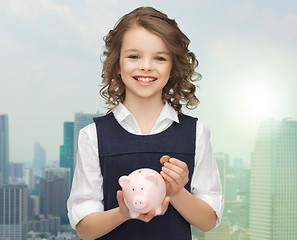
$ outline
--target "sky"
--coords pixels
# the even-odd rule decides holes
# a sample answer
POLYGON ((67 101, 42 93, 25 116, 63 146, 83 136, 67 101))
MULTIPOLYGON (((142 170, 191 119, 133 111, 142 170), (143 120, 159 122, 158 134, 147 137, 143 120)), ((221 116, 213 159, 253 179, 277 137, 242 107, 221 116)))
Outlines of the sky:
POLYGON ((239 0, 193 0, 183 1, 161 0, 133 0, 129 1, 119 0, 104 1, 100 0, 26 0, 0 0, 0 114, 8 114, 9 126, 10 161, 32 163, 35 143, 39 142, 46 150, 47 163, 59 160, 59 146, 63 144, 63 121, 74 121, 74 113, 79 112, 87 113, 106 112, 104 101, 99 97, 102 65, 99 58, 104 48, 103 38, 114 25, 121 16, 140 6, 152 6, 176 20, 180 28, 192 40, 189 49, 195 53, 199 61, 198 72, 202 74, 202 79, 197 82, 197 95, 200 101, 198 108, 190 111, 185 109, 184 113, 197 117, 211 129, 211 141, 215 152, 223 152, 229 154, 230 158, 242 158, 248 168, 260 122, 268 118, 279 120, 286 118, 297 120, 297 76, 296 72, 297 60, 297 1, 239 0))

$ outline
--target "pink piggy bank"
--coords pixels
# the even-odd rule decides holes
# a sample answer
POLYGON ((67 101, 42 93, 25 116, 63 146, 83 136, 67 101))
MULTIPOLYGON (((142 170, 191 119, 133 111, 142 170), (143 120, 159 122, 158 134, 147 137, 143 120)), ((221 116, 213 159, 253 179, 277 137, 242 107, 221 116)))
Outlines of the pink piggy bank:
POLYGON ((155 215, 158 215, 162 213, 162 209, 161 209, 163 201, 166 195, 166 188, 165 183, 163 179, 159 173, 154 170, 146 168, 142 168, 134 171, 127 176, 123 176, 119 178, 119 183, 123 190, 124 200, 126 204, 129 209, 131 218, 137 218, 141 214, 147 213, 151 210, 155 209, 155 215))

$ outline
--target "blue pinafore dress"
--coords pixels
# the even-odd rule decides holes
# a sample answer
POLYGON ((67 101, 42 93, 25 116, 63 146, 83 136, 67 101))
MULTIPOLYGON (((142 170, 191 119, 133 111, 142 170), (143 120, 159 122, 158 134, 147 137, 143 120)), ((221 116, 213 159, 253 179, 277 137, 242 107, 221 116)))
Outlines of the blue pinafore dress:
MULTIPOLYGON (((179 114, 179 123, 174 122, 169 128, 157 134, 149 135, 135 135, 125 130, 116 120, 112 112, 107 115, 102 117, 94 118, 97 131, 100 165, 103 178, 104 211, 118 207, 118 203, 116 198, 117 190, 122 190, 117 180, 124 175, 128 175, 133 171, 140 168, 150 168, 160 172, 162 167, 160 159, 164 154, 182 160, 188 165, 189 173, 189 181, 185 187, 189 192, 194 166, 194 162, 196 139, 196 125, 197 119, 183 114, 179 114)), ((165 215, 155 217, 148 223, 135 219, 128 220, 104 236, 97 239, 108 240, 188 240, 192 239, 190 225, 174 208, 170 203, 165 215)))

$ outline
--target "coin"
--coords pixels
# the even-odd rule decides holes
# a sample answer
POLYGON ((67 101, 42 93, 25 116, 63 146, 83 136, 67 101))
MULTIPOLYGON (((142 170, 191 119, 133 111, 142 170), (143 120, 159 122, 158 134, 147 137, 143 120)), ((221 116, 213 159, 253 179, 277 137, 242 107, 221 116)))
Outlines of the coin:
POLYGON ((161 157, 160 162, 161 164, 165 164, 164 163, 169 161, 170 157, 171 156, 165 155, 161 157))

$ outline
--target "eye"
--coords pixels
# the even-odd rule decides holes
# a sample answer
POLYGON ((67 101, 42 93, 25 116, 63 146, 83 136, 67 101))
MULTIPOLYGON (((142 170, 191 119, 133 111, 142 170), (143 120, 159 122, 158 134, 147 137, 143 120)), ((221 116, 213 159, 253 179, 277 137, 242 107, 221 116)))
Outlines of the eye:
POLYGON ((133 59, 139 59, 139 56, 135 55, 131 55, 129 56, 128 57, 128 58, 133 59))
POLYGON ((156 57, 155 59, 158 61, 165 61, 167 60, 163 57, 156 57))
POLYGON ((136 190, 134 189, 133 187, 132 191, 136 190))
POLYGON ((143 190, 143 188, 140 189, 143 190))

